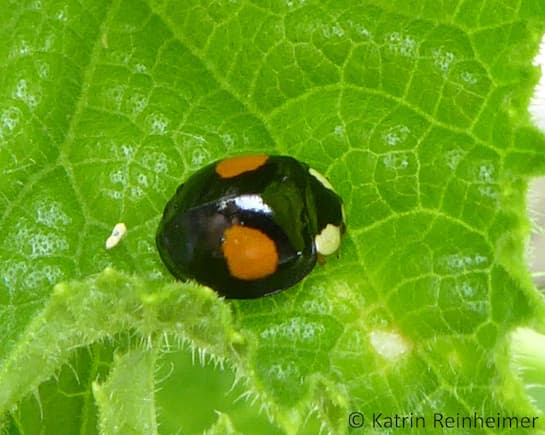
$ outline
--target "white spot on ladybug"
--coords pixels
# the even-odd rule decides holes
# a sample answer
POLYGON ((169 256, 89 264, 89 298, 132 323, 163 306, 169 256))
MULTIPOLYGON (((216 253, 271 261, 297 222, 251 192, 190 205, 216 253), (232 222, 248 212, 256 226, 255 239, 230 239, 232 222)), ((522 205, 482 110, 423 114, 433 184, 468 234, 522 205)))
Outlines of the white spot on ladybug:
POLYGON ((242 195, 233 199, 225 200, 220 201, 220 207, 223 208, 227 207, 228 203, 232 201, 236 204, 237 208, 245 210, 251 210, 255 212, 259 212, 263 213, 272 214, 272 210, 263 200, 259 195, 242 195))
POLYGON ((398 358, 409 350, 409 345, 402 336, 394 332, 378 331, 374 331, 370 333, 370 341, 375 351, 383 357, 389 360, 394 360, 398 358))
POLYGON ((313 177, 314 177, 323 185, 328 189, 334 191, 334 188, 326 177, 316 170, 310 167, 309 172, 313 177))
POLYGON ((341 239, 341 231, 339 227, 332 224, 328 224, 315 238, 316 249, 318 253, 325 256, 330 255, 337 251, 340 245, 341 239))
POLYGON ((114 227, 111 234, 108 238, 105 243, 105 247, 107 250, 111 249, 119 244, 119 243, 126 234, 128 229, 124 223, 117 223, 114 227))

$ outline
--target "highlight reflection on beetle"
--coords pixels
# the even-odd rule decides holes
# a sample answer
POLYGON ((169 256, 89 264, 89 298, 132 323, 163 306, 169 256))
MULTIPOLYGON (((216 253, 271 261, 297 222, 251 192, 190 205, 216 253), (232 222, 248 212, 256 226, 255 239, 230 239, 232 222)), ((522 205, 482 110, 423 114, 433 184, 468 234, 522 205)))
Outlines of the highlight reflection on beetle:
POLYGON ((191 278, 216 290, 220 295, 230 298, 254 298, 272 294, 296 284, 312 270, 318 257, 332 254, 338 250, 345 227, 342 200, 325 177, 304 163, 287 156, 272 156, 259 154, 234 157, 218 161, 202 168, 185 181, 166 205, 156 236, 156 242, 161 258, 171 273, 178 279, 191 278))

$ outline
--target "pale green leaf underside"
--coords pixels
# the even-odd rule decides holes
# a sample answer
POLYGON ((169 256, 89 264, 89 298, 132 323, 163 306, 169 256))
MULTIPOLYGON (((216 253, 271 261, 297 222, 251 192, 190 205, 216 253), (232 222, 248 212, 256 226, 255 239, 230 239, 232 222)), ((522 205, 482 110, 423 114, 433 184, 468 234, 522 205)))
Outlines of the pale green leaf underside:
MULTIPOLYGON (((277 426, 288 432, 317 423, 306 419, 311 409, 328 431, 345 431, 349 411, 395 413, 530 414, 535 411, 509 370, 507 334, 520 324, 544 331, 544 305, 529 280, 523 256, 528 227, 523 206, 527 178, 545 172, 545 141, 529 124, 526 108, 537 73, 530 65, 545 27, 545 8, 539 0, 430 2, 380 1, 259 1, 185 2, 158 1, 16 2, 0 0, 0 331, 0 396, 9 410, 68 361, 76 348, 114 337, 113 348, 124 333, 136 336, 105 365, 113 369, 94 384, 102 430, 123 410, 123 363, 150 382, 134 389, 147 405, 134 427, 153 427, 170 416, 155 413, 153 368, 163 339, 185 340, 232 365, 258 403, 245 409, 248 416, 262 406, 277 426), (165 203, 180 182, 203 164, 228 155, 255 151, 294 155, 327 175, 346 203, 348 231, 339 256, 318 267, 300 285, 276 296, 255 301, 223 302, 199 287, 173 284, 154 248, 154 233, 165 203), (203 314, 202 324, 186 313, 164 319, 157 315, 171 306, 170 298, 160 299, 165 289, 176 289, 192 304, 205 299, 219 318, 203 314), (64 312, 73 312, 76 303, 91 310, 80 316, 47 318, 57 312, 59 294, 50 295, 57 282, 79 296, 66 302, 64 312), (117 248, 105 252, 103 243, 116 222, 126 222, 130 232, 117 248), (92 291, 97 282, 103 295, 115 317, 106 317, 92 291), (143 319, 138 309, 147 306, 141 295, 147 293, 159 309, 143 319), (125 292, 117 299, 108 293, 110 273, 125 292), (35 369, 26 374, 22 369, 25 355, 36 355, 35 369), (245 343, 243 352, 230 348, 233 343, 245 343), (152 351, 140 346, 149 338, 152 351)), ((240 428, 235 417, 221 414, 199 429, 240 428)), ((95 422, 73 419, 69 430, 86 432, 95 422)), ((80 389, 90 398, 96 370, 91 370, 80 389)), ((25 428, 25 415, 18 415, 9 425, 25 428)), ((91 355, 92 367, 100 367, 101 359, 91 355)))
POLYGON ((545 413, 545 336, 527 328, 518 328, 511 334, 511 364, 513 369, 521 378, 525 386, 527 393, 535 407, 545 413))

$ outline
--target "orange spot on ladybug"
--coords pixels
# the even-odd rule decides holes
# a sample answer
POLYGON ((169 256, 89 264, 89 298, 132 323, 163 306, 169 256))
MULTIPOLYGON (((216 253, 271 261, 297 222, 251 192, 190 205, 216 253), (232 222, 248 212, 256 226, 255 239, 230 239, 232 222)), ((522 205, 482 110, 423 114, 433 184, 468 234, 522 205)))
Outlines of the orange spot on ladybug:
POLYGON ((246 227, 239 225, 235 225, 224 231, 224 240, 222 246, 223 254, 226 259, 229 270, 232 276, 242 280, 251 280, 263 278, 272 274, 276 271, 278 263, 278 254, 275 243, 265 234, 257 229, 246 227))
POLYGON ((219 162, 216 166, 216 171, 221 178, 229 178, 234 177, 243 173, 255 170, 262 166, 267 161, 268 157, 267 155, 251 155, 247 156, 242 156, 225 159, 219 162))

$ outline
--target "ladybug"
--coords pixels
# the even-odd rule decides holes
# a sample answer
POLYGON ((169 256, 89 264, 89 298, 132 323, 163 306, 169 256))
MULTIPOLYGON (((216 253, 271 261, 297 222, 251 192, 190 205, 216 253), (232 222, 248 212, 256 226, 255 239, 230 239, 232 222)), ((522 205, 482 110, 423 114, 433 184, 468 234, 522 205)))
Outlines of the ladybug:
POLYGON ((228 298, 255 298, 272 294, 292 286, 306 276, 313 269, 318 257, 330 255, 338 250, 345 227, 342 201, 325 177, 305 164, 291 157, 258 154, 239 156, 220 160, 200 169, 179 186, 175 194, 166 205, 156 236, 156 243, 160 256, 171 273, 178 279, 192 278, 228 298))

